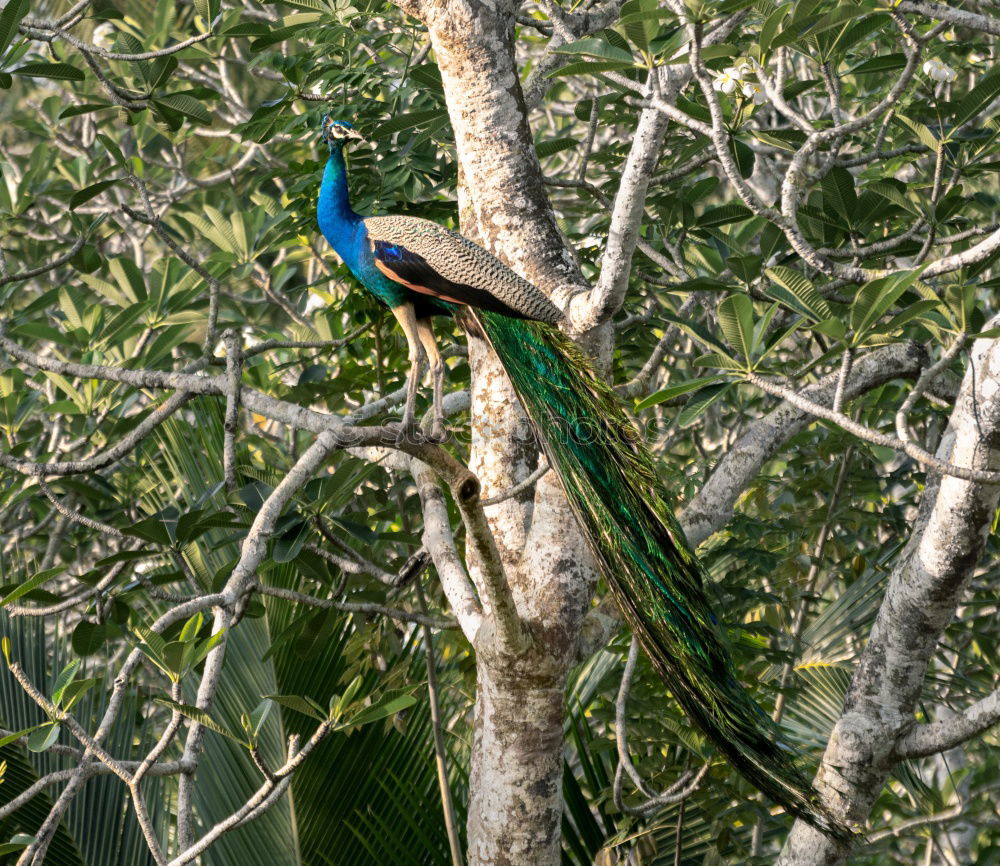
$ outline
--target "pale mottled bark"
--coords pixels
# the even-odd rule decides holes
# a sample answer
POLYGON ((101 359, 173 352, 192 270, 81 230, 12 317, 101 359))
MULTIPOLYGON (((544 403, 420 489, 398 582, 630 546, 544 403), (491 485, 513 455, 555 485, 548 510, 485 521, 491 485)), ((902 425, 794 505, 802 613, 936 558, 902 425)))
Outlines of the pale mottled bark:
POLYGON ((624 167, 612 214, 611 227, 603 258, 601 273, 596 285, 589 295, 575 297, 569 311, 574 327, 584 331, 592 328, 611 318, 622 307, 630 273, 632 259, 644 215, 644 205, 648 186, 659 158, 662 144, 668 123, 667 118, 655 108, 647 108, 641 112, 632 147, 624 167), (587 298, 585 303, 578 303, 583 298, 587 298))
POLYGON ((574 259, 559 230, 543 186, 541 171, 530 131, 513 51, 514 3, 502 1, 485 3, 478 0, 446 0, 421 4, 420 16, 427 26, 442 77, 457 150, 476 223, 483 243, 532 283, 550 294, 565 285, 586 288, 574 259))
MULTIPOLYGON (((478 676, 468 824, 468 863, 552 866, 559 862, 565 676, 575 656, 578 633, 596 578, 558 482, 548 475, 533 488, 486 508, 516 609, 531 640, 517 653, 497 640, 492 612, 484 598, 484 619, 475 639, 478 676)), ((514 4, 452 1, 423 4, 417 11, 428 27, 443 81, 461 169, 460 199, 463 231, 481 242, 537 286, 558 298, 586 288, 571 252, 560 233, 543 187, 513 53, 514 4)), ((499 494, 531 475, 540 460, 533 434, 498 360, 481 341, 470 337, 470 365, 472 372, 472 441, 469 466, 481 481, 485 497, 499 494)), ((481 587, 479 564, 470 558, 471 578, 481 587)))
POLYGON ((506 670, 498 658, 493 664, 480 652, 477 668, 476 718, 470 784, 467 863, 495 866, 550 866, 559 862, 562 761, 563 677, 541 677, 530 665, 506 670))
MULTIPOLYGON (((534 489, 529 489, 486 509, 515 605, 533 640, 517 653, 496 639, 494 613, 481 591, 485 618, 476 635, 477 679, 474 740, 471 763, 467 862, 471 864, 557 864, 559 856, 563 698, 566 664, 557 664, 534 629, 524 603, 528 594, 520 564, 534 513, 534 489)), ((544 193, 513 56, 513 5, 448 2, 425 5, 420 14, 427 25, 442 74, 461 167, 460 199, 463 231, 485 245, 534 283, 549 291, 582 280, 563 241, 544 193)), ((472 387, 470 467, 480 480, 486 497, 504 492, 531 474, 539 460, 533 434, 498 360, 481 340, 469 338, 472 387)), ((470 577, 481 588, 480 563, 469 557, 470 577)))
MULTIPOLYGON (((984 548, 1000 494, 1000 487, 946 476, 929 484, 910 540, 895 566, 884 599, 817 776, 816 784, 834 813, 852 822, 863 822, 898 757, 897 744, 912 726, 914 710, 928 664, 943 630, 952 617, 984 548)), ((938 455, 959 465, 983 469, 996 468, 1000 458, 1000 342, 981 339, 974 344, 963 384, 938 455)), ((795 824, 778 861, 779 866, 837 866, 847 861, 848 850, 800 821, 795 824)))

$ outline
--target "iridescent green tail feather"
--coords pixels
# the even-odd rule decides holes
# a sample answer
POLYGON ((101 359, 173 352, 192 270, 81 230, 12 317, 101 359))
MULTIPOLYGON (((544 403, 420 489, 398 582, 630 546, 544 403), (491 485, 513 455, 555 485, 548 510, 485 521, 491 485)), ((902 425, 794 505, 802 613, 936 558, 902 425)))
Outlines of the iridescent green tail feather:
POLYGON ((778 741, 776 727, 737 680, 731 657, 706 595, 702 571, 657 483, 651 458, 612 390, 596 374, 574 344, 553 327, 542 323, 513 319, 487 310, 471 311, 504 366, 537 433, 550 465, 556 471, 591 550, 634 634, 686 714, 747 780, 777 803, 825 832, 844 837, 850 834, 825 812, 800 768, 797 754, 778 741))

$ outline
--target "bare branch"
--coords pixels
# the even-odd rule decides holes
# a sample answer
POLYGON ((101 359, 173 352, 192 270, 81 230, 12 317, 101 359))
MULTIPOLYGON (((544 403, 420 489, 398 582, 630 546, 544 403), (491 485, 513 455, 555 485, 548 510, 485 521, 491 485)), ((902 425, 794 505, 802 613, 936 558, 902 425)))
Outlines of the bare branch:
POLYGON ((1000 36, 1000 21, 996 18, 978 14, 965 10, 926 0, 902 0, 896 8, 901 12, 913 12, 955 25, 987 33, 996 36, 1000 36))
POLYGON ((352 613, 377 614, 386 616, 400 621, 417 623, 423 626, 440 630, 458 628, 458 624, 455 620, 396 609, 375 603, 341 601, 331 598, 323 599, 307 594, 283 588, 258 583, 256 588, 261 594, 323 609, 335 609, 352 613))
POLYGON ((466 638, 473 644, 483 620, 483 613, 473 585, 456 548, 448 517, 448 512, 443 493, 430 467, 414 459, 411 463, 411 472, 421 500, 424 519, 423 542, 432 558, 446 596, 466 638))
POLYGON ((67 475, 87 473, 97 471, 111 465, 134 450, 159 425, 170 417, 193 396, 190 392, 178 391, 153 410, 150 414, 118 442, 104 451, 92 457, 76 461, 38 462, 27 460, 0 452, 0 466, 28 475, 67 475))
MULTIPOLYGON (((437 774, 452 862, 452 866, 463 866, 464 862, 462 854, 456 815, 448 777, 447 756, 444 742, 433 640, 429 625, 424 624, 422 629, 426 663, 428 695, 432 724, 437 774)), ((422 585, 419 579, 416 584, 416 591, 422 615, 427 617, 427 605, 422 585)))
POLYGON ((74 243, 70 250, 49 263, 14 274, 0 275, 0 287, 12 283, 27 280, 55 269, 72 259, 82 248, 85 242, 86 238, 80 235, 74 243))
POLYGON ((782 385, 753 373, 748 373, 746 377, 748 382, 773 395, 780 397, 800 409, 813 415, 831 421, 859 438, 872 443, 904 452, 922 465, 947 475, 983 483, 1000 484, 1000 472, 959 466, 939 459, 910 441, 905 441, 876 431, 845 415, 805 398, 788 386, 782 385))
POLYGON ((684 800, 696 791, 711 765, 707 762, 697 773, 687 770, 672 784, 662 792, 656 793, 649 788, 636 769, 629 754, 626 729, 626 704, 638 656, 639 647, 638 640, 633 636, 615 704, 615 729, 619 762, 615 776, 613 794, 615 806, 627 814, 649 817, 664 806, 684 800), (636 787, 647 799, 636 807, 624 803, 622 788, 623 777, 626 772, 636 787))
POLYGON ((988 696, 976 702, 957 715, 946 720, 933 722, 916 726, 902 736, 895 747, 895 755, 901 759, 924 757, 948 750, 984 733, 1000 721, 1000 690, 995 690, 988 696))
POLYGON ((226 350, 226 379, 227 383, 226 408, 224 422, 224 437, 223 464, 225 484, 230 491, 236 490, 237 485, 235 470, 235 439, 238 428, 238 413, 240 397, 242 366, 242 351, 237 334, 232 330, 228 330, 222 335, 226 350))
MULTIPOLYGON (((780 446, 811 422, 811 414, 787 401, 762 418, 752 421, 720 461, 701 489, 684 510, 681 521, 689 542, 696 546, 728 522, 737 500, 765 463, 774 456, 780 446)), ((880 348, 859 357, 854 364, 845 389, 845 399, 850 399, 897 377, 911 377, 920 372, 927 356, 917 345, 909 343, 880 348)), ((813 403, 824 406, 832 405, 839 377, 838 373, 832 373, 802 392, 813 403)))

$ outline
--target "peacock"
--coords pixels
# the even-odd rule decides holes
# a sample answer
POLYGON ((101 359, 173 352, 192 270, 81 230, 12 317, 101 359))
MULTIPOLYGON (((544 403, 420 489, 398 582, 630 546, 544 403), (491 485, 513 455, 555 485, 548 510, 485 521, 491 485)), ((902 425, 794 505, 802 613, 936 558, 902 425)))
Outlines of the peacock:
POLYGON ((734 663, 707 596, 702 568, 690 549, 669 504, 658 487, 653 462, 614 392, 596 373, 576 345, 557 328, 564 314, 546 295, 476 243, 434 222, 411 216, 360 216, 351 208, 344 153, 346 143, 365 139, 349 122, 323 117, 322 136, 329 150, 317 207, 318 224, 324 236, 358 281, 391 310, 406 336, 410 364, 400 434, 414 433, 415 403, 425 353, 432 373, 433 402, 430 438, 439 440, 445 435, 442 399, 444 368, 431 327, 432 316, 454 316, 466 331, 485 339, 499 358, 532 425, 550 466, 557 474, 581 530, 627 621, 652 663, 689 718, 748 781, 788 811, 826 832, 843 837, 849 833, 828 813, 804 775, 798 754, 779 740, 775 726, 736 678, 734 663))

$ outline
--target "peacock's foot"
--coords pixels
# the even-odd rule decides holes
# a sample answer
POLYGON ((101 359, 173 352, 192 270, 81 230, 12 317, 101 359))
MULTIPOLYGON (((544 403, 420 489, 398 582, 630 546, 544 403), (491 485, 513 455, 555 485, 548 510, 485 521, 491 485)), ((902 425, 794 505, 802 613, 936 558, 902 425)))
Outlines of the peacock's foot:
POLYGON ((424 434, 427 441, 437 444, 445 442, 449 437, 449 432, 445 426, 443 420, 439 419, 435 419, 432 423, 429 430, 424 434))
POLYGON ((408 442, 412 443, 425 441, 427 437, 424 434, 412 421, 408 423, 404 420, 403 422, 388 422, 383 426, 395 432, 395 444, 398 446, 408 442))

